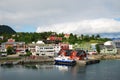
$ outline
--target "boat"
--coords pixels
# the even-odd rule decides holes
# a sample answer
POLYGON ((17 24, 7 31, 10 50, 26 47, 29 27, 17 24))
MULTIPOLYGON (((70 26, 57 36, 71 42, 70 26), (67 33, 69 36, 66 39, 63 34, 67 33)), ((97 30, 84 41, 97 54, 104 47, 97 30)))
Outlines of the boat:
POLYGON ((54 58, 55 64, 60 65, 68 65, 72 66, 76 64, 76 61, 74 59, 70 59, 70 57, 64 56, 59 55, 59 56, 54 58))

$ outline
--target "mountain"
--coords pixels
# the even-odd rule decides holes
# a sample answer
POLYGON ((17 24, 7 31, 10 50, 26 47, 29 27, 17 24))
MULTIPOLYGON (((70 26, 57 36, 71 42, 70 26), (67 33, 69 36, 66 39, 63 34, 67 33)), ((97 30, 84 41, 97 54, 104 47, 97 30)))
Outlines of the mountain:
POLYGON ((100 36, 106 38, 120 38, 120 32, 114 32, 110 33, 100 33, 100 36))
POLYGON ((5 33, 9 34, 13 34, 17 32, 13 30, 10 26, 4 25, 0 25, 0 34, 5 33))

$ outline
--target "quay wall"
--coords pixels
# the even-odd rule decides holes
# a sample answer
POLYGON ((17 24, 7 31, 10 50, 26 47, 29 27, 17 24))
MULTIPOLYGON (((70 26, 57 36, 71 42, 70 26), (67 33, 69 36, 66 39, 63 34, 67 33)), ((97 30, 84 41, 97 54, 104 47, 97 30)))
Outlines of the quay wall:
POLYGON ((112 55, 114 54, 110 55, 111 54, 107 55, 103 55, 97 54, 99 55, 89 55, 88 58, 91 59, 96 59, 103 60, 116 59, 120 59, 120 54, 116 54, 112 55))

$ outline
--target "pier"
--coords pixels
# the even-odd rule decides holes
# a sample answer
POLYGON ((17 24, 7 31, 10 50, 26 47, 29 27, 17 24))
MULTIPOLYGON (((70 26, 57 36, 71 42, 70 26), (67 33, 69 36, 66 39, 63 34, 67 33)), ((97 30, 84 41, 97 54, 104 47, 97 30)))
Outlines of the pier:
POLYGON ((100 62, 100 60, 96 60, 95 58, 95 60, 91 59, 92 60, 76 60, 77 65, 83 66, 88 65, 95 64, 100 62))

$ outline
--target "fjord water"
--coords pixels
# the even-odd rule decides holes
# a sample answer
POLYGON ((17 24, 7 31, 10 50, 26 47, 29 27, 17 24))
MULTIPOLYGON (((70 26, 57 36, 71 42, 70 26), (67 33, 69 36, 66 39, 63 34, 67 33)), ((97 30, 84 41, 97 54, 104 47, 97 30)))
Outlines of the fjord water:
POLYGON ((24 65, 8 66, 1 66, 0 69, 0 80, 120 80, 120 60, 102 60, 104 61, 99 62, 101 63, 95 64, 84 66, 79 66, 77 65, 73 67, 69 66, 65 66, 49 64, 40 64, 24 65))

